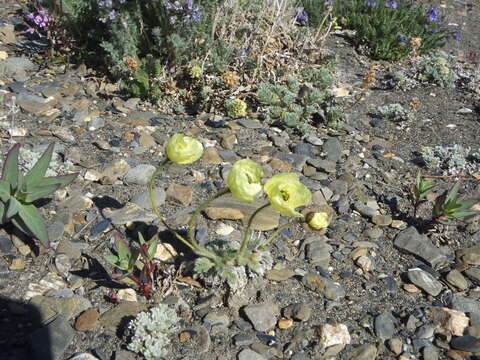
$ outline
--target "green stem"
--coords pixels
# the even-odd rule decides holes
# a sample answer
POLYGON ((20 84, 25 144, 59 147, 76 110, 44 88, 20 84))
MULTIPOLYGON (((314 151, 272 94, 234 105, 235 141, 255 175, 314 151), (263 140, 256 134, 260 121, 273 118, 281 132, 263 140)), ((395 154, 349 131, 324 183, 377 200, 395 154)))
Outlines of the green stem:
POLYGON ((224 189, 220 191, 217 194, 210 198, 206 200, 202 203, 196 208, 194 213, 190 219, 188 225, 188 235, 190 242, 196 246, 199 246, 195 238, 194 231, 194 227, 196 223, 196 219, 201 212, 210 204, 216 199, 230 192, 229 191, 228 189, 224 189))
POLYGON ((267 239, 263 246, 264 247, 268 246, 280 232, 289 227, 295 224, 299 224, 305 222, 305 220, 304 218, 300 218, 291 221, 277 228, 267 239))
POLYGON ((245 230, 240 249, 237 256, 241 256, 245 252, 250 234, 251 230, 251 226, 255 217, 259 214, 260 211, 266 208, 271 204, 267 203, 255 210, 255 211, 250 217, 247 226, 246 230, 245 230))
POLYGON ((187 240, 176 231, 168 225, 164 218, 161 214, 154 197, 154 183, 157 175, 162 171, 164 167, 169 161, 168 159, 164 159, 158 166, 154 172, 151 176, 147 187, 149 192, 151 206, 153 211, 164 226, 180 241, 189 248, 199 255, 212 259, 216 259, 215 255, 200 245, 196 244, 196 242, 192 243, 187 240))

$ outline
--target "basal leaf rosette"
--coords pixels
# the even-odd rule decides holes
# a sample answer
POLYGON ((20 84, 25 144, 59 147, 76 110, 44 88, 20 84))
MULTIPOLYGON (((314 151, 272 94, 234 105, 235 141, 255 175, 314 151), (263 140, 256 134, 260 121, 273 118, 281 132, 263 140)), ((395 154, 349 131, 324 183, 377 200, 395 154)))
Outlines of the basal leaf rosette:
POLYGON ((171 137, 168 141, 166 145, 166 153, 169 160, 178 164, 188 164, 192 163, 196 161, 202 156, 203 152, 203 147, 201 143, 197 140, 191 137, 186 136, 177 133, 171 137))
POLYGON ((307 205, 311 202, 311 193, 307 187, 300 182, 297 174, 293 173, 282 173, 273 176, 265 183, 264 190, 268 197, 271 206, 285 216, 303 217, 303 215, 295 210, 296 208, 307 205))
POLYGON ((229 173, 227 180, 227 186, 234 197, 242 201, 249 202, 253 202, 262 190, 261 180, 263 176, 263 170, 260 165, 249 159, 243 159, 236 162, 235 163, 229 173))

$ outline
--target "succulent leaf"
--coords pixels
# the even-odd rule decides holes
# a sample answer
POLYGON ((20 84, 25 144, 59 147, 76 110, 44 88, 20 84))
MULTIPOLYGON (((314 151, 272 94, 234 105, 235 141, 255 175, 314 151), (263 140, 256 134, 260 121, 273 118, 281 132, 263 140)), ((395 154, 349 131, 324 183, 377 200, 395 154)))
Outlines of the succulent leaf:
POLYGON ((10 185, 7 181, 1 180, 0 180, 0 200, 4 202, 8 201, 9 197, 10 199, 11 193, 10 185))
POLYGON ((38 185, 38 181, 44 177, 50 163, 53 153, 54 147, 54 143, 51 143, 46 150, 32 168, 28 172, 25 177, 25 183, 29 186, 34 185, 38 185))
POLYGON ((18 214, 12 218, 14 225, 20 228, 20 229, 28 234, 31 234, 39 240, 45 247, 49 248, 49 240, 47 231, 41 215, 37 208, 31 204, 23 204, 20 208, 18 214))
POLYGON ((41 198, 43 198, 51 194, 55 191, 61 187, 61 184, 51 184, 53 185, 36 186, 30 187, 27 189, 27 193, 24 200, 26 203, 30 203, 41 198))
POLYGON ((60 184, 61 186, 65 186, 72 182, 78 175, 80 173, 71 173, 73 174, 69 174, 53 177, 45 177, 40 180, 36 183, 36 185, 41 186, 60 184))
POLYGON ((22 205, 16 198, 12 197, 10 197, 5 215, 6 219, 8 219, 12 217, 18 213, 22 205))
POLYGON ((21 145, 17 143, 11 148, 7 154, 3 168, 2 177, 1 179, 9 183, 13 191, 17 189, 19 173, 18 166, 18 159, 19 149, 21 145))

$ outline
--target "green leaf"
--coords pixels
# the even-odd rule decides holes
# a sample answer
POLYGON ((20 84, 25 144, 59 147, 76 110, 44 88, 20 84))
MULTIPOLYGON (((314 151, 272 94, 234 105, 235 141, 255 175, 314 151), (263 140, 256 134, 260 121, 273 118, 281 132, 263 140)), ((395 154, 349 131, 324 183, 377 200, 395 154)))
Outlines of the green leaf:
POLYGON ((214 264, 210 259, 203 257, 196 259, 194 266, 194 271, 197 273, 204 273, 211 269, 215 264, 214 264))
POLYGON ((120 259, 127 259, 131 258, 132 254, 128 246, 124 240, 122 239, 118 239, 116 242, 116 248, 120 259))
POLYGON ((38 185, 38 181, 44 177, 47 170, 53 154, 54 147, 55 143, 51 143, 46 150, 32 168, 28 172, 25 177, 25 181, 28 186, 34 185, 38 185))
POLYGON ((5 216, 5 209, 6 211, 5 205, 4 203, 0 201, 0 224, 4 223, 6 221, 5 216))
POLYGON ((156 235, 150 239, 147 244, 148 246, 148 252, 150 262, 152 260, 153 260, 157 250, 158 241, 158 237, 156 235))
POLYGON ((37 186, 30 187, 27 189, 28 193, 26 195, 24 200, 26 203, 30 203, 41 198, 43 198, 51 194, 61 187, 61 184, 57 184, 53 185, 37 186))
POLYGON ((7 154, 3 168, 2 177, 1 179, 9 183, 13 191, 17 189, 19 171, 18 170, 18 159, 19 149, 21 145, 17 143, 11 148, 7 154))
POLYGON ((2 180, 0 180, 0 200, 4 202, 5 202, 10 198, 11 194, 10 184, 6 181, 2 180))
POLYGON ((49 240, 47 231, 42 217, 39 211, 34 205, 30 204, 23 204, 20 208, 18 213, 12 220, 16 226, 28 234, 30 234, 37 238, 45 247, 49 248, 49 240))
POLYGON ((64 186, 69 184, 70 183, 77 177, 79 173, 71 173, 73 174, 69 174, 53 177, 45 177, 43 178, 34 185, 42 186, 53 185, 59 184, 60 186, 64 186))
POLYGON ((17 214, 22 206, 22 205, 16 198, 12 197, 11 196, 8 202, 7 209, 7 210, 5 214, 6 219, 8 219, 12 217, 17 214))
POLYGON ((103 258, 108 262, 114 266, 117 266, 119 258, 115 255, 107 255, 103 258))

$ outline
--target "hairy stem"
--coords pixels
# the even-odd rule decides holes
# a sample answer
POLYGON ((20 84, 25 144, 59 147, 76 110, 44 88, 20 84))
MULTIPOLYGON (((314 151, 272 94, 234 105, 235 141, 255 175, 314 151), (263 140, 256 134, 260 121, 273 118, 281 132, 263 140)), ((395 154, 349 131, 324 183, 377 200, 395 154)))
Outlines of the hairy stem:
POLYGON ((244 233, 240 249, 239 248, 238 256, 242 256, 245 251, 247 246, 251 231, 251 226, 255 217, 259 214, 260 211, 266 208, 271 204, 268 203, 264 205, 255 210, 255 211, 250 217, 248 221, 247 227, 244 233))
POLYGON ((188 237, 191 243, 195 246, 199 246, 195 238, 194 232, 195 228, 194 227, 196 223, 196 219, 201 212, 210 204, 216 199, 230 192, 229 191, 228 189, 224 189, 220 191, 217 194, 206 200, 197 207, 189 221, 188 226, 188 237))

